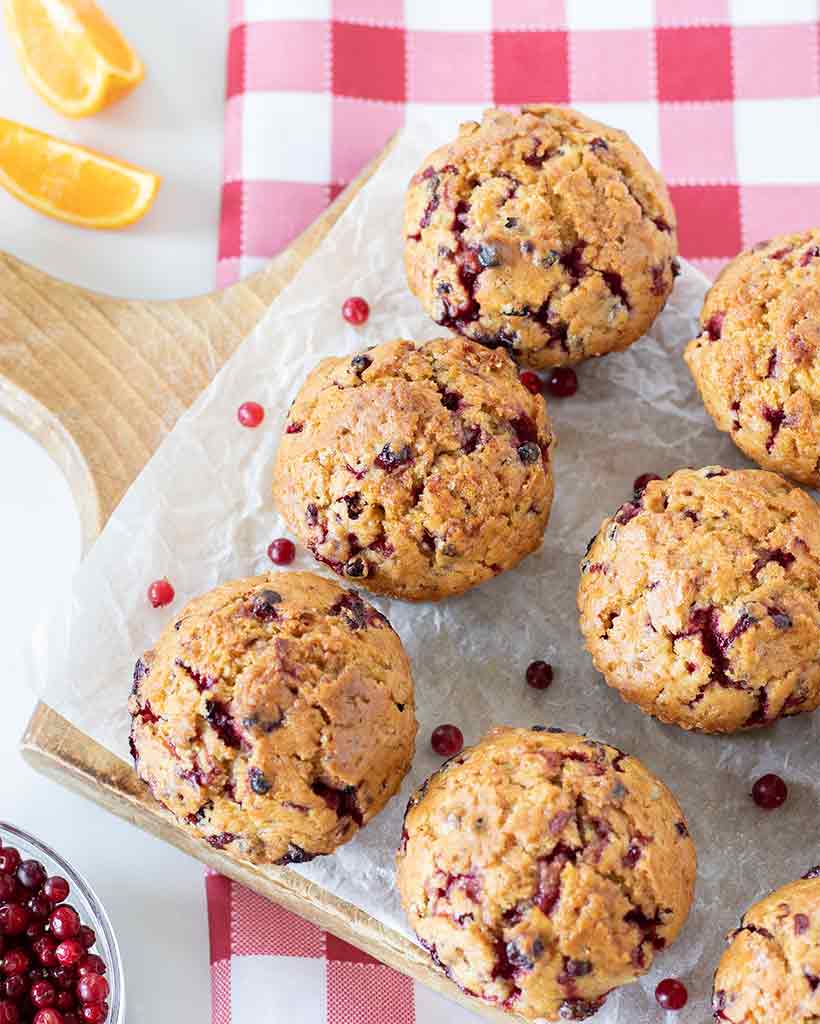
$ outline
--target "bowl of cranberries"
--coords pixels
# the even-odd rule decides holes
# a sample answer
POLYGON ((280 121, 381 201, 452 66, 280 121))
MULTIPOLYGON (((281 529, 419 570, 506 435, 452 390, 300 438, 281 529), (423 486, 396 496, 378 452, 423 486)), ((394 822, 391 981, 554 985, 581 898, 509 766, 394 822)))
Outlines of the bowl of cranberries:
POLYGON ((45 844, 13 826, 0 822, 0 1024, 124 1024, 125 1001, 121 955, 108 918, 90 886, 67 862, 45 844))

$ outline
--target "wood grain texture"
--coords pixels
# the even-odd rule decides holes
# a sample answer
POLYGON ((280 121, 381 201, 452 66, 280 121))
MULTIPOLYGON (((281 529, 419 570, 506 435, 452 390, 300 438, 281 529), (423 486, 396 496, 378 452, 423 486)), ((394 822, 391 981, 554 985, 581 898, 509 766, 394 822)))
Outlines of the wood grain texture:
MULTIPOLYGON (((9 256, 0 254, 0 410, 47 449, 65 474, 79 508, 85 545, 92 543, 123 495, 178 418, 206 386, 320 242, 390 149, 390 145, 302 236, 258 274, 219 293, 175 302, 142 302, 110 298, 63 283, 9 256)), ((187 836, 138 780, 130 766, 82 733, 49 707, 39 703, 22 740, 21 753, 34 768, 223 873, 364 950, 384 962, 494 1021, 517 1019, 468 999, 432 965, 421 949, 400 934, 287 868, 263 869, 187 836)))

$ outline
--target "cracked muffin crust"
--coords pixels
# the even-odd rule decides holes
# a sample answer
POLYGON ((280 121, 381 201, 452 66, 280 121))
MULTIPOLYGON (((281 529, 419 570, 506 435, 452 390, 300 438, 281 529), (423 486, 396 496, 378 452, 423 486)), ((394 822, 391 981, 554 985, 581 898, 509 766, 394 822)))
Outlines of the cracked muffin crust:
POLYGON ((168 624, 154 648, 137 660, 129 708, 132 718, 131 748, 138 774, 187 830, 254 862, 283 864, 304 862, 341 846, 381 810, 398 789, 413 759, 416 728, 411 667, 400 640, 384 617, 354 593, 311 573, 275 573, 229 582, 190 602, 175 623, 168 624))
POLYGON ((291 408, 277 457, 273 489, 277 507, 299 538, 320 562, 372 591, 409 600, 436 600, 463 592, 513 566, 541 545, 552 502, 551 430, 544 400, 521 385, 513 363, 504 352, 491 351, 462 338, 449 338, 420 344, 396 339, 351 357, 324 359, 308 377, 291 408))
POLYGON ((485 345, 504 348, 521 364, 537 369, 570 364, 626 348, 645 333, 665 304, 679 270, 674 212, 663 180, 627 135, 568 108, 532 105, 517 113, 488 109, 482 121, 463 124, 455 141, 431 153, 409 184, 405 206, 405 264, 409 287, 435 322, 485 345))
POLYGON ((780 717, 815 710, 820 704, 820 509, 808 494, 774 474, 758 470, 731 471, 715 466, 677 471, 665 480, 655 480, 602 524, 582 563, 578 600, 581 629, 596 668, 623 697, 664 722, 707 732, 723 733, 768 724, 780 717))
POLYGON ((820 873, 820 868, 814 868, 803 879, 783 886, 750 908, 744 916, 738 929, 728 935, 729 945, 721 959, 714 980, 713 1008, 715 1021, 737 1024, 806 1024, 820 1020, 820 873))
POLYGON ((446 764, 423 784, 409 803, 397 863, 397 886, 411 926, 436 964, 467 993, 530 1019, 581 1020, 597 1012, 611 989, 630 982, 650 969, 656 954, 675 939, 689 914, 696 871, 696 852, 682 813, 670 791, 637 760, 607 745, 542 726, 529 729, 498 728, 446 764))
POLYGON ((777 471, 812 487, 820 487, 820 227, 797 234, 784 235, 740 254, 726 267, 708 293, 701 314, 701 334, 687 345, 684 357, 708 411, 719 430, 729 434, 739 449, 765 469, 777 471))

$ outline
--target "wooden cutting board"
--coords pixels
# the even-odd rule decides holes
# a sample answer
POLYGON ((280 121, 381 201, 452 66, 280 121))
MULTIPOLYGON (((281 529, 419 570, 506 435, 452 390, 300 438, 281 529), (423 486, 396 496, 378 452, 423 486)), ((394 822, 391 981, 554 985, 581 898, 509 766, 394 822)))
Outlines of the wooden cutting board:
MULTIPOLYGON (((79 507, 85 548, 93 541, 124 494, 177 419, 206 386, 317 246, 390 150, 390 145, 303 235, 259 273, 223 291, 188 300, 169 302, 129 301, 105 297, 56 280, 9 256, 0 254, 0 410, 45 447, 63 470, 79 507)), ((494 1021, 511 1021, 510 1015, 477 1004, 435 969, 418 945, 286 867, 265 871, 186 835, 137 779, 130 765, 120 760, 41 702, 31 717, 20 748, 31 766, 129 821, 396 968, 494 1021)))

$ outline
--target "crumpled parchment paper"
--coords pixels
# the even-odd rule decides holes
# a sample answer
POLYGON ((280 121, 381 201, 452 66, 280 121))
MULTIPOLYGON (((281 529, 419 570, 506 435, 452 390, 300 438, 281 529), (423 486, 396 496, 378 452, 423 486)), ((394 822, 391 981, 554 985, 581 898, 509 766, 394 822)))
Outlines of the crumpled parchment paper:
MULTIPOLYGON (((429 732, 440 722, 457 722, 471 744, 495 724, 552 724, 610 742, 638 756, 670 785, 685 810, 699 854, 697 901, 682 937, 641 982, 613 995, 595 1019, 603 1024, 643 1024, 663 1017, 651 996, 660 977, 683 976, 690 990, 690 1005, 675 1018, 682 1023, 707 1020, 711 977, 727 931, 751 902, 818 862, 819 718, 808 715, 731 739, 694 735, 659 724, 622 700, 598 677, 582 647, 575 604, 579 559, 601 520, 629 496, 634 477, 647 470, 665 474, 683 465, 745 464, 731 442, 712 428, 680 355, 693 332, 707 281, 686 265, 666 309, 647 337, 623 353, 581 366, 577 396, 548 402, 558 441, 555 457, 557 494, 543 548, 518 567, 461 598, 436 604, 416 605, 374 599, 403 639, 414 665, 420 731, 417 757, 399 797, 350 844, 297 870, 394 928, 407 931, 393 888, 393 857, 409 792, 440 763, 429 747, 429 732), (789 802, 770 814, 757 809, 748 796, 753 779, 769 769, 782 773, 791 785, 789 802), (535 657, 554 663, 557 676, 548 692, 534 692, 524 684, 525 667, 535 657)), ((127 760, 127 702, 133 663, 185 601, 224 580, 268 571, 267 544, 286 531, 270 500, 271 465, 287 408, 309 369, 324 355, 347 353, 396 337, 427 339, 442 335, 407 291, 402 264, 402 210, 404 185, 437 139, 417 128, 402 138, 379 172, 359 194, 324 243, 189 412, 183 416, 127 494, 78 571, 69 594, 62 595, 36 631, 25 671, 40 696, 75 725, 127 760), (150 580, 167 574, 178 595, 169 609, 151 610, 144 595, 150 580), (365 295, 373 312, 364 328, 348 327, 338 312, 345 297, 365 295), (263 403, 267 418, 256 431, 238 426, 235 409, 246 399, 263 403)), ((302 550, 293 568, 324 571, 302 550)))

